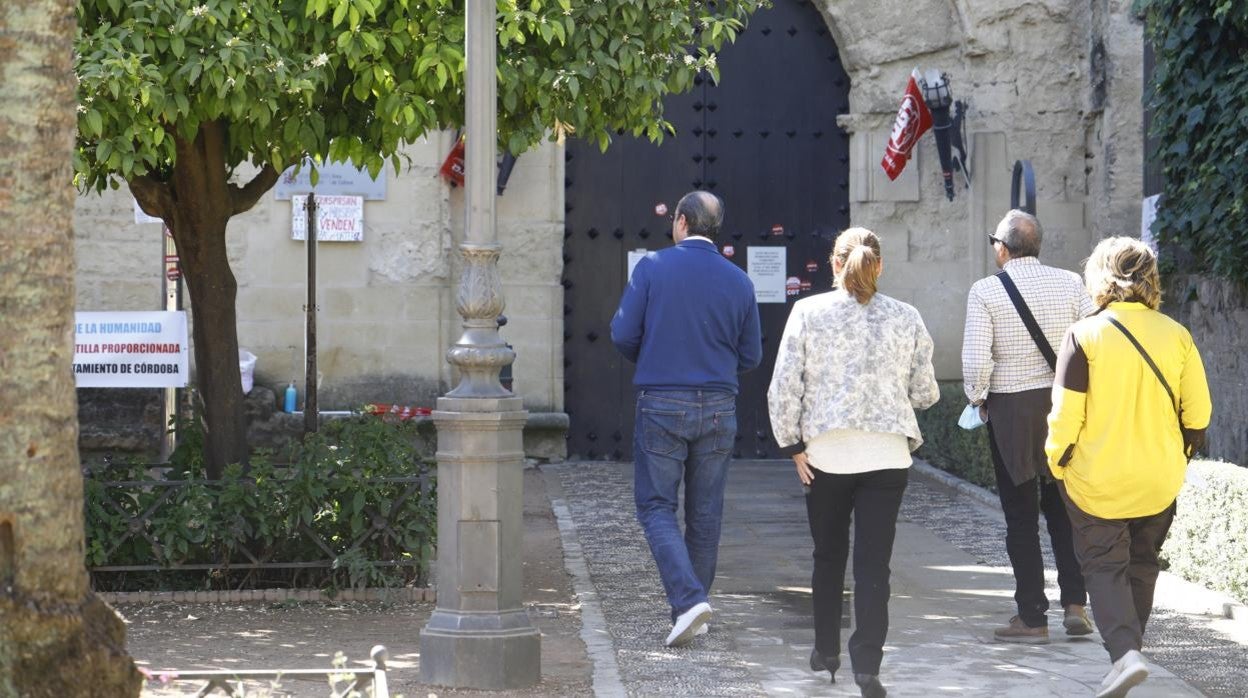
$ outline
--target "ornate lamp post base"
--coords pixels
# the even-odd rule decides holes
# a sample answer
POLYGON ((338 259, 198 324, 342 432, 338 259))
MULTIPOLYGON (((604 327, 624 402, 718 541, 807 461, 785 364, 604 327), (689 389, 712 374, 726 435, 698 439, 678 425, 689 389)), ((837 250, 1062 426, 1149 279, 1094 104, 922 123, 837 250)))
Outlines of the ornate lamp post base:
POLYGON ((431 618, 428 625, 421 631, 421 682, 429 684, 492 690, 516 689, 535 685, 540 679, 540 632, 531 625, 525 611, 502 613, 466 613, 438 610, 431 618))
POLYGON ((523 429, 527 416, 520 398, 439 398, 433 417, 438 433, 438 606, 420 635, 421 681, 429 684, 495 690, 532 686, 540 679, 540 632, 532 625, 523 605, 522 553, 523 533, 523 429))

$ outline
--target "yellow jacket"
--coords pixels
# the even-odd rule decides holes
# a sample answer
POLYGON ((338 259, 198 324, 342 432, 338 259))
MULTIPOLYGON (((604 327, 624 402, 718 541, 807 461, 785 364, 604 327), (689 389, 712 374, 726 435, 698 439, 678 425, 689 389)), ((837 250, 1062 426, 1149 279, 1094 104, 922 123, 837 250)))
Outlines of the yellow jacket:
POLYGON ((1082 511, 1102 519, 1122 519, 1153 515, 1171 505, 1182 486, 1187 462, 1175 407, 1181 411, 1184 429, 1202 432, 1209 424, 1212 408, 1202 360, 1188 330, 1174 320, 1140 303, 1111 303, 1106 311, 1075 323, 1067 334, 1058 359, 1046 449, 1050 469, 1055 478, 1063 480, 1069 497, 1082 511), (1179 404, 1171 406, 1165 388, 1126 336, 1105 318, 1112 315, 1134 335, 1165 376, 1179 404))

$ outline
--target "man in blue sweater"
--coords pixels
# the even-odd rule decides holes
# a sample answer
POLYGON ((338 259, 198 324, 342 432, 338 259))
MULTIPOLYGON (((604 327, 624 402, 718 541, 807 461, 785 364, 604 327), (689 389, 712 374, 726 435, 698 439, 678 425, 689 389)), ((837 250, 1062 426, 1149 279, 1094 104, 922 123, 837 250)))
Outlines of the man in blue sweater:
POLYGON ((737 374, 758 367, 762 357, 759 315, 751 279, 721 255, 714 241, 723 219, 723 203, 709 192, 695 191, 681 199, 674 214, 673 235, 676 246, 649 254, 637 263, 611 324, 612 341, 624 357, 637 364, 634 382, 637 392, 634 444, 636 511, 661 576, 674 622, 665 644, 682 647, 704 631, 713 613, 707 599, 715 573, 727 472, 735 439, 737 374), (685 482, 685 534, 682 538, 676 515, 681 481, 685 482))

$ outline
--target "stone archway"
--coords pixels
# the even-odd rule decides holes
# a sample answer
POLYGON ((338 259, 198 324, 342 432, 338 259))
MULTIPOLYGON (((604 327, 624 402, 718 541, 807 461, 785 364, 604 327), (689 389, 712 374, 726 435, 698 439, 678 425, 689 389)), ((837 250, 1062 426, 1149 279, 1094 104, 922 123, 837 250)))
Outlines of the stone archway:
MULTIPOLYGON (((1142 26, 1121 3, 1098 0, 1086 5, 1054 0, 792 0, 809 3, 822 19, 849 79, 848 107, 835 119, 848 138, 848 203, 852 224, 868 226, 881 235, 888 264, 881 290, 919 308, 935 338, 938 378, 960 380, 960 351, 966 292, 972 282, 990 272, 982 234, 1008 209, 1010 173, 1015 159, 1031 158, 1037 174, 1038 212, 1046 227, 1045 262, 1074 269, 1097 237, 1136 229, 1142 191, 1142 26), (974 176, 970 188, 959 185, 954 201, 945 199, 933 137, 924 137, 911 164, 895 183, 884 176, 879 163, 907 76, 916 67, 948 72, 956 98, 968 102, 967 136, 974 176)), ((584 358, 574 344, 585 339, 576 324, 579 286, 564 293, 565 395, 571 396, 586 379, 573 368, 584 358)), ((611 456, 632 430, 624 424, 596 431, 598 457, 611 456)), ((565 278, 579 261, 565 251, 565 278)), ((764 29, 757 17, 745 33, 764 29)), ((567 403, 576 430, 575 399, 567 403)), ((608 228, 597 232, 611 239, 617 231, 608 228)), ((605 343, 605 331, 593 334, 605 343)))

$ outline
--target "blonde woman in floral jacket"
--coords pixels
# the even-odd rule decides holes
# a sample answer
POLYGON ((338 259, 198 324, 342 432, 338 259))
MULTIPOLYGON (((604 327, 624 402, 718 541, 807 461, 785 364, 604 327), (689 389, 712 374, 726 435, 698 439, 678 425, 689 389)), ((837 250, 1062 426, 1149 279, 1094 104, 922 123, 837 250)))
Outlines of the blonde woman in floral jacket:
POLYGON ((878 236, 864 228, 851 228, 837 238, 831 258, 837 290, 798 301, 791 311, 780 345, 768 396, 771 425, 782 452, 794 459, 798 477, 807 489, 807 513, 815 545, 812 581, 816 641, 809 661, 813 671, 829 670, 833 681, 840 664, 840 619, 851 513, 855 520, 854 561, 856 630, 849 640, 848 649, 856 683, 867 698, 879 698, 887 695, 878 677, 888 625, 889 568, 898 512, 907 482, 912 452, 922 441, 914 410, 930 407, 940 398, 932 364, 933 342, 916 308, 875 292, 882 265, 878 236))

